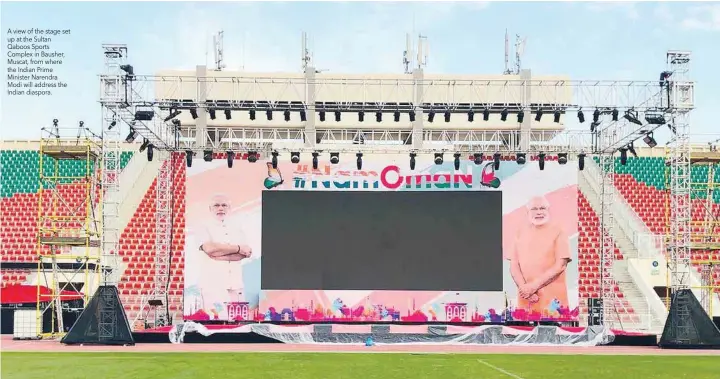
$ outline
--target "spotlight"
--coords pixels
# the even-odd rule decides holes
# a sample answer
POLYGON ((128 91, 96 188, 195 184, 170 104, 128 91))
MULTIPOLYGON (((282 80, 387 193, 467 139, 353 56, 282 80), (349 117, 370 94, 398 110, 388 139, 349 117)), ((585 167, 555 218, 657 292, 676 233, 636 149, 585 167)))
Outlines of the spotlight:
POLYGON ((211 150, 204 150, 203 153, 203 160, 206 162, 211 162, 213 159, 213 151, 211 150))
POLYGON ((376 117, 376 122, 382 122, 382 113, 381 111, 377 111, 375 115, 376 117))
POLYGON ((173 126, 177 129, 178 128, 180 128, 181 124, 180 120, 178 119, 173 119, 172 122, 173 126))
POLYGON ((580 171, 584 170, 585 164, 585 160, 586 154, 584 153, 580 153, 578 156, 578 167, 580 171))
POLYGON ((276 169, 277 167, 278 161, 278 157, 279 153, 276 151, 274 151, 271 153, 272 157, 271 162, 272 168, 276 169))
POLYGON ((128 143, 133 143, 136 138, 138 134, 135 130, 131 127, 128 135, 125 140, 128 143))
POLYGON ((197 110, 195 108, 191 108, 193 109, 190 109, 190 113, 192 118, 195 119, 199 118, 198 117, 197 110))
POLYGON ((325 122, 326 118, 326 116, 325 111, 320 111, 319 114, 319 118, 320 122, 325 122))
POLYGON ((597 108, 593 113, 593 122, 598 124, 601 113, 597 108))
POLYGON ((215 120, 216 118, 216 113, 215 109, 208 109, 208 114, 209 112, 210 118, 211 120, 215 120))
POLYGON ((249 118, 252 122, 253 121, 256 119, 256 111, 251 109, 250 111, 249 109, 249 118))
POLYGON ((507 122, 508 113, 509 113, 507 109, 506 108, 501 111, 501 121, 505 122, 506 120, 507 122))
POLYGON ((247 158, 248 162, 253 163, 257 162, 258 158, 257 153, 258 152, 250 151, 247 158))
POLYGON ((356 164, 358 170, 361 170, 362 168, 362 161, 363 153, 357 153, 356 156, 357 157, 356 164))
POLYGON ((410 163, 409 161, 410 170, 414 170, 415 169, 416 159, 417 154, 415 153, 410 153, 410 163))
POLYGON ((451 112, 449 111, 445 111, 444 115, 444 119, 446 123, 450 122, 451 118, 451 112))
POLYGON ((535 120, 536 122, 540 122, 542 118, 543 113, 542 109, 538 109, 538 111, 536 113, 535 120))
POLYGON ((126 65, 121 65, 120 68, 123 71, 129 76, 134 76, 134 70, 133 66, 125 64, 126 65))
POLYGON ((110 124, 108 128, 108 130, 110 130, 114 127, 115 127, 117 123, 115 123, 117 122, 113 120, 110 124))
POLYGON ((235 158, 235 153, 232 151, 227 151, 227 164, 228 168, 232 168, 233 166, 233 162, 235 158))
POLYGON ((523 123, 524 117, 524 113, 525 112, 521 111, 517 114, 517 122, 519 123, 523 123))
POLYGON ((433 123, 435 114, 433 111, 430 111, 428 114, 428 121, 429 123, 433 123))
POLYGON ((411 111, 408 113, 410 122, 415 122, 416 118, 416 114, 415 111, 411 111))
POLYGON ((360 122, 364 122, 364 111, 359 111, 358 114, 358 121, 360 122))
POLYGON ((561 112, 558 110, 557 109, 554 113, 553 120, 555 123, 559 123, 561 118, 561 112))
POLYGON ((286 109, 283 113, 284 117, 284 120, 287 122, 291 121, 290 120, 290 110, 286 109))
POLYGON ((617 109, 613 109, 612 114, 611 112, 612 121, 618 121, 619 117, 619 111, 617 109))
POLYGON ((330 160, 331 164, 338 164, 339 162, 339 153, 330 153, 330 160))
POLYGON ((468 122, 474 122, 474 113, 471 109, 467 114, 468 122))
POLYGON ((636 151, 634 147, 634 143, 633 142, 629 142, 631 143, 627 146, 628 151, 635 157, 637 158, 638 156, 636 151))
POLYGON ((643 141, 651 148, 653 148, 657 146, 657 144, 656 140, 655 140, 652 132, 649 132, 643 139, 643 141))
POLYGON ((317 170, 318 168, 318 158, 319 154, 318 152, 314 152, 310 155, 312 155, 312 166, 314 170, 317 170))
POLYGON ((300 116, 301 123, 302 122, 306 122, 307 120, 307 115, 305 110, 304 109, 299 112, 300 116))
POLYGON ((642 123, 637 117, 637 112, 635 112, 631 110, 627 110, 624 116, 624 118, 630 122, 638 125, 642 125, 642 123))
POLYGON ((583 110, 579 110, 577 114, 578 121, 581 123, 584 123, 585 121, 585 117, 583 112, 581 111, 583 110))
POLYGON ((155 114, 153 110, 139 110, 137 111, 136 111, 134 116, 134 120, 139 121, 150 121, 153 119, 155 114))
POLYGON ((296 164, 300 162, 300 153, 298 152, 291 152, 291 163, 296 164))
POLYGON ((434 162, 436 165, 440 165, 443 164, 444 159, 443 158, 443 153, 435 153, 434 156, 434 162))
POLYGON ((625 166, 627 163, 627 153, 628 149, 626 148, 621 148, 619 149, 620 153, 620 161, 621 165, 625 166))
POLYGON ((273 111, 269 109, 267 110, 266 111, 266 117, 268 121, 272 121, 273 119, 273 111))
POLYGON ((231 110, 229 109, 225 109, 224 112, 226 120, 231 120, 232 116, 231 114, 231 110))
POLYGON ((645 115, 645 119, 647 123, 654 125, 662 125, 666 123, 666 119, 665 119, 663 114, 659 112, 647 112, 645 115))
POLYGON ((483 112, 483 121, 488 121, 489 119, 490 114, 490 110, 486 108, 483 112))
POLYGON ((501 154, 499 153, 494 153, 493 158, 494 164, 493 166, 494 170, 499 170, 500 168, 500 164, 501 154))
POLYGON ((483 154, 481 153, 475 153, 473 156, 474 160, 474 164, 478 165, 482 164, 483 160, 483 154))
POLYGON ((358 131, 358 132, 353 138, 353 144, 364 144, 364 136, 362 132, 363 131, 358 131))
POLYGON ((516 162, 518 165, 522 165, 526 163, 526 153, 517 153, 516 156, 516 162))
POLYGON ((337 110, 333 112, 335 113, 334 114, 335 122, 340 122, 341 120, 341 111, 337 110))
POLYGON ((180 110, 173 110, 175 111, 171 111, 171 113, 166 117, 165 117, 164 121, 167 122, 173 119, 182 113, 181 112, 180 110))
POLYGON ((544 153, 539 153, 538 156, 539 162, 538 160, 540 170, 544 170, 545 164, 545 160, 546 154, 544 153))
POLYGON ((590 131, 594 133, 598 127, 599 127, 600 123, 592 122, 590 126, 590 131))
POLYGON ((560 165, 564 165, 567 163, 568 159, 567 156, 569 155, 566 153, 558 153, 558 162, 560 165))
POLYGON ((154 146, 151 144, 150 143, 147 147, 147 158, 150 163, 153 159, 154 153, 154 146))
POLYGON ((394 123, 395 122, 399 122, 400 120, 400 113, 399 111, 395 111, 393 114, 394 123))
POLYGON ((453 158, 454 156, 454 168, 456 171, 460 169, 460 158, 461 154, 459 153, 454 153, 453 158))
POLYGON ((187 150, 185 151, 186 157, 186 164, 188 168, 191 167, 192 167, 193 155, 194 155, 193 151, 189 150, 187 150))
POLYGON ((139 149, 139 152, 141 152, 145 151, 149 144, 149 141, 147 139, 143 139, 143 141, 139 149))

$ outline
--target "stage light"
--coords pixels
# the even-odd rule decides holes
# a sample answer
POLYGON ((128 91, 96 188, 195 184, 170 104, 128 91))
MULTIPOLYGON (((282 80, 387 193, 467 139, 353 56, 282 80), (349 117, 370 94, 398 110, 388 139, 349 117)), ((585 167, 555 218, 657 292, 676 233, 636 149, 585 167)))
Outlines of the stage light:
POLYGON ((208 109, 208 114, 209 112, 210 118, 211 120, 215 120, 216 118, 216 113, 215 109, 208 109))
POLYGON ((273 119, 273 111, 269 109, 267 110, 266 111, 266 118, 268 121, 272 121, 273 119))
POLYGON ((627 147, 628 151, 635 157, 636 157, 637 159, 638 155, 634 147, 634 143, 632 142, 630 142, 627 147))
POLYGON ((154 118, 154 114, 155 115, 153 110, 140 110, 136 111, 134 116, 134 120, 139 121, 150 121, 154 118))
POLYGON ((415 122, 416 118, 416 114, 415 111, 411 111, 408 113, 410 122, 415 122))
POLYGON ((599 127, 600 123, 592 122, 590 125, 590 131, 594 133, 598 127, 599 127))
POLYGON ((621 165, 625 166, 627 163, 627 153, 628 149, 623 147, 619 149, 620 153, 620 161, 621 165))
POLYGON ((376 119, 376 122, 382 122, 382 113, 381 111, 377 111, 375 115, 376 119))
POLYGON ((318 158, 319 154, 318 152, 314 152, 310 155, 312 155, 312 166, 314 170, 317 170, 318 168, 318 158))
POLYGON ((305 110, 304 109, 299 112, 301 122, 306 122, 307 120, 307 115, 305 110))
POLYGON ((186 157, 186 163, 187 167, 192 167, 193 155, 194 155, 193 151, 189 150, 187 150, 185 151, 186 157))
POLYGON ((649 132, 643 139, 643 141, 651 148, 653 148, 657 146, 657 144, 656 140, 655 140, 652 132, 649 132))
POLYGON ((446 123, 450 122, 451 118, 451 112, 449 111, 445 111, 444 115, 444 119, 446 123))
POLYGON ((522 165, 526 163, 526 153, 517 153, 516 156, 516 162, 518 165, 522 165))
POLYGON ((399 111, 395 111, 393 114, 394 123, 395 122, 399 122, 400 120, 400 113, 399 111))
POLYGON ((567 163, 568 159, 568 154, 566 153, 558 153, 558 162, 560 165, 564 165, 567 163))
POLYGON ((153 159, 154 153, 154 146, 151 144, 150 143, 147 147, 147 158, 150 163, 153 159))
POLYGON ((330 160, 331 164, 338 164, 339 162, 339 153, 330 153, 330 160))
POLYGON ((584 123, 585 121, 585 117, 583 112, 581 111, 583 110, 579 110, 577 114, 578 121, 581 123, 584 123))
POLYGON ((539 169, 542 170, 544 170, 545 164, 545 160, 546 154, 544 153, 539 153, 538 156, 539 169))
POLYGON ((258 158, 258 156, 257 152, 253 151, 250 151, 247 158, 248 162, 253 163, 257 162, 258 158))
POLYGON ((483 160, 483 154, 481 153, 475 153, 473 156, 474 160, 474 164, 477 165, 478 165, 482 164, 483 160))
POLYGON ((494 170, 499 170, 500 168, 500 160, 502 155, 499 153, 494 153, 493 158, 494 164, 493 166, 494 170))
POLYGON ((536 122, 540 122, 542 118, 543 113, 542 109, 538 109, 538 111, 536 113, 535 120, 536 122))
POLYGON ((232 168, 235 157, 235 153, 232 151, 227 151, 227 166, 228 168, 232 168))
POLYGON ((507 119, 509 113, 507 109, 506 108, 501 111, 501 121, 505 122, 507 119))
POLYGON ((250 111, 249 109, 249 118, 252 122, 253 121, 256 119, 256 111, 251 109, 250 111))
POLYGON ((666 119, 665 119, 663 114, 659 112, 647 112, 645 115, 645 119, 648 124, 657 125, 662 125, 666 123, 666 119))
POLYGON ((300 162, 300 153, 298 152, 291 152, 291 163, 296 164, 300 162))
POLYGON ((174 110, 166 117, 165 117, 164 121, 167 122, 173 119, 182 113, 181 112, 180 110, 174 110))
POLYGON ((435 114, 433 111, 430 111, 428 114, 428 121, 429 123, 433 123, 435 114))
POLYGON ((635 112, 631 110, 627 110, 624 116, 624 118, 630 122, 638 125, 642 125, 642 123, 637 117, 637 112, 635 112))
POLYGON ((486 108, 483 112, 483 119, 484 121, 488 121, 490 116, 490 110, 486 108))
POLYGON ((278 160, 279 153, 276 151, 274 151, 271 153, 272 157, 271 162, 272 168, 276 169, 277 168, 278 160))
POLYGON ((561 118, 561 112, 558 110, 554 111, 553 120, 555 123, 559 123, 561 118))
POLYGON ((110 130, 114 127, 115 127, 117 123, 115 123, 117 122, 113 120, 110 124, 108 128, 108 130, 110 130))
POLYGON ((523 111, 519 111, 519 113, 517 115, 517 122, 519 123, 523 123, 524 117, 524 113, 523 111))
POLYGON ((358 131, 354 137, 353 138, 353 144, 364 144, 364 136, 362 132, 363 131, 358 131))
POLYGON ((598 123, 601 113, 597 108, 593 113, 593 122, 598 123))
POLYGON ((471 109, 470 112, 469 110, 467 114, 468 120, 468 122, 474 122, 474 113, 471 109))
POLYGON ((340 122, 341 120, 341 111, 337 110, 333 112, 335 113, 334 114, 335 122, 340 122))
POLYGON ((410 156, 410 160, 409 164, 410 170, 414 170, 415 169, 416 159, 417 154, 415 153, 410 153, 409 156, 410 156))
POLYGON ((190 111, 191 116, 193 119, 197 119, 198 117, 197 110, 195 108, 192 108, 188 111, 190 111))
POLYGON ((134 142, 138 134, 131 126, 128 136, 125 138, 126 143, 130 143, 134 142))
POLYGON ((290 110, 286 109, 283 113, 284 119, 287 123, 288 122, 290 121, 290 110))
POLYGON ((460 169, 460 158, 461 154, 459 153, 454 153, 453 158, 454 156, 454 168, 456 171, 460 169))
POLYGON ((204 150, 203 153, 203 160, 206 162, 211 162, 213 159, 213 151, 211 150, 204 150))
POLYGON ((357 169, 360 170, 362 169, 362 161, 363 153, 357 153, 356 155, 357 159, 356 164, 357 169))
POLYGON ((123 71, 129 76, 134 76, 134 70, 133 66, 125 64, 126 65, 121 65, 120 68, 123 71))
POLYGON ((326 116, 325 111, 319 111, 319 114, 318 112, 320 122, 325 122, 326 118, 326 116))
POLYGON ((364 122, 364 111, 359 111, 358 114, 358 121, 360 122, 364 122))
POLYGON ((141 152, 145 151, 149 144, 149 140, 145 139, 143 139, 143 141, 140 147, 139 148, 139 152, 141 152))
POLYGON ((434 162, 436 165, 440 165, 443 164, 444 159, 443 158, 443 153, 435 153, 434 156, 434 162))
POLYGON ((232 116, 231 114, 231 110, 229 109, 225 109, 224 112, 226 120, 231 120, 232 116))
POLYGON ((617 109, 613 109, 612 114, 611 112, 612 121, 618 121, 619 117, 619 111, 617 109))
POLYGON ((585 166, 585 160, 586 154, 584 153, 580 153, 578 156, 578 167, 580 171, 583 171, 585 166))

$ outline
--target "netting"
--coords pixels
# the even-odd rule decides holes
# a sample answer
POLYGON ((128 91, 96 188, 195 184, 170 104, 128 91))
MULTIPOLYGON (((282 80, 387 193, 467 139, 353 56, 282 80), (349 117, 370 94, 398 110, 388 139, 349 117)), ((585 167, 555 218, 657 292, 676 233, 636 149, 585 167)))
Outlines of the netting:
POLYGON ((319 324, 313 325, 290 325, 250 324, 234 327, 212 328, 193 322, 174 325, 169 334, 170 341, 177 344, 183 343, 186 333, 197 333, 206 337, 219 333, 225 334, 236 333, 253 333, 288 344, 365 344, 369 341, 376 345, 387 344, 443 344, 458 345, 465 344, 488 345, 539 345, 556 346, 561 345, 584 346, 594 346, 608 344, 614 341, 614 335, 611 330, 600 327, 574 328, 565 328, 553 326, 515 327, 496 325, 469 326, 433 325, 384 325, 380 324, 364 325, 319 324))

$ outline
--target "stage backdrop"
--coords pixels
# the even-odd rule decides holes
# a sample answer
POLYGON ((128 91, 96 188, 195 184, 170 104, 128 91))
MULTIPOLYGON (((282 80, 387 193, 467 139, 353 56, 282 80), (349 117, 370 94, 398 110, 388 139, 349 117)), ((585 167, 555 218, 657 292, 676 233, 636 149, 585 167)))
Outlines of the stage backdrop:
MULTIPOLYGON (((576 320, 578 315, 577 225, 577 167, 573 164, 561 165, 547 161, 542 171, 535 160, 523 165, 503 161, 499 170, 493 170, 492 161, 476 165, 470 160, 462 158, 459 170, 454 170, 452 156, 446 156, 445 164, 435 165, 432 155, 417 157, 415 170, 410 169, 408 155, 384 155, 363 156, 361 170, 357 169, 355 156, 342 156, 339 164, 330 164, 327 156, 320 156, 318 170, 313 170, 310 156, 304 156, 299 164, 289 163, 289 156, 279 156, 277 169, 273 169, 269 161, 235 161, 232 169, 224 159, 207 162, 196 159, 187 173, 187 213, 184 316, 188 320, 404 321, 474 322, 513 320, 576 320), (303 271, 303 254, 307 254, 313 237, 319 249, 333 237, 329 226, 315 232, 308 239, 306 227, 303 238, 294 237, 283 229, 295 225, 297 230, 317 222, 314 218, 326 214, 309 203, 318 199, 302 199, 302 194, 265 194, 271 219, 263 219, 263 191, 346 191, 448 192, 447 217, 472 223, 475 248, 464 249, 469 259, 466 267, 458 268, 458 255, 445 257, 439 251, 432 262, 438 276, 451 272, 453 267, 466 279, 477 267, 477 287, 467 287, 474 280, 456 280, 456 289, 435 287, 438 278, 427 276, 427 287, 414 282, 407 287, 422 290, 398 290, 398 283, 376 285, 373 272, 367 272, 368 286, 364 289, 356 274, 351 282, 339 275, 346 282, 330 288, 307 288, 311 283, 330 283, 322 278, 312 278, 296 285, 284 278, 261 278, 261 273, 282 272, 303 271), (502 191, 502 212, 484 211, 477 198, 467 199, 468 209, 457 210, 452 200, 468 194, 455 191, 502 191), (484 273, 480 257, 489 251, 502 257, 488 258, 488 267, 502 259, 502 291, 495 290, 484 273), (491 248, 486 231, 501 221, 502 227, 501 251, 491 248), (297 255, 291 265, 280 262, 283 245, 297 255), (268 247, 268 266, 261 268, 263 240, 268 247), (278 220, 280 208, 288 208, 284 220, 278 220), (262 224, 272 225, 272 230, 262 230, 262 224), (261 290, 261 281, 273 289, 261 290)), ((468 240, 467 229, 445 228, 442 236, 417 235, 418 239, 468 240)), ((359 258, 355 256, 346 262, 345 270, 368 270, 351 263, 359 258)), ((342 265, 343 251, 337 251, 335 263, 342 265)), ((342 211, 337 204, 329 204, 335 216, 342 211)), ((368 256, 374 265, 382 266, 382 259, 368 256)), ((312 265, 313 275, 329 276, 312 265)), ((407 214, 408 224, 420 216, 407 214)))

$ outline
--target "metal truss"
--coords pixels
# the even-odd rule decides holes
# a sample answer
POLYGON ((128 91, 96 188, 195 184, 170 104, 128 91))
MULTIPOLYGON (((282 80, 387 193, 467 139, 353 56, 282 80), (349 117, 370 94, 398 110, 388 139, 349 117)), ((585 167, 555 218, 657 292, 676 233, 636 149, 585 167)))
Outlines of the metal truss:
MULTIPOLYGON (((160 165, 156 183, 156 238, 155 261, 155 269, 153 291, 151 300, 159 301, 155 307, 155 315, 158 311, 167 321, 169 306, 168 290, 170 275, 170 271, 172 220, 172 179, 174 172, 173 168, 175 161, 170 152, 161 152, 162 162, 160 165)), ((155 327, 165 325, 157 325, 157 319, 155 327)))

